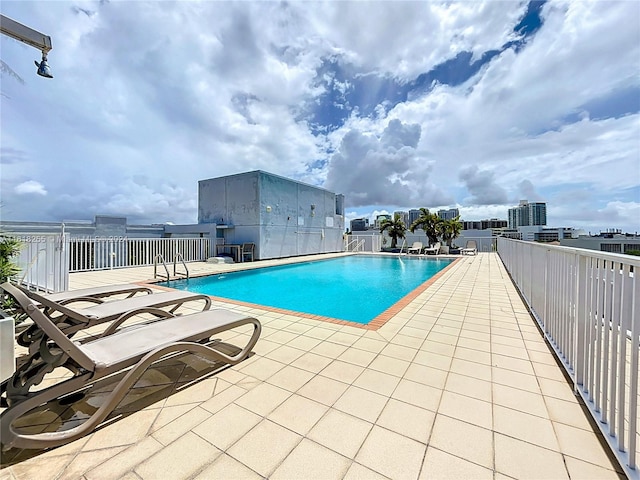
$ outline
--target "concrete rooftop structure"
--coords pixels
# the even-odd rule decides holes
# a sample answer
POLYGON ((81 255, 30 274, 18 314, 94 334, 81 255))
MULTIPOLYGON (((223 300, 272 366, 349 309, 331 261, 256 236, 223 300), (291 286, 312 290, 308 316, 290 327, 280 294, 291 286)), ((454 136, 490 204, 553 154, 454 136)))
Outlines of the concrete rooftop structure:
MULTIPOLYGON (((583 408, 522 301, 497 253, 481 253, 458 260, 376 331, 226 302, 213 302, 215 306, 247 312, 259 319, 264 327, 253 358, 190 384, 212 366, 192 357, 162 364, 151 370, 121 404, 119 417, 85 438, 46 452, 10 451, 3 454, 0 480, 31 478, 44 479, 260 479, 415 479, 624 478, 583 408)), ((152 267, 71 274, 71 288, 144 281, 152 277, 152 267)), ((31 423, 34 431, 82 418, 83 410, 99 400, 101 389, 95 386, 72 410, 47 410, 31 423)), ((220 272, 309 259, 305 257, 236 265, 189 263, 191 274, 220 272)), ((224 342, 234 343, 234 337, 223 337, 224 342)))

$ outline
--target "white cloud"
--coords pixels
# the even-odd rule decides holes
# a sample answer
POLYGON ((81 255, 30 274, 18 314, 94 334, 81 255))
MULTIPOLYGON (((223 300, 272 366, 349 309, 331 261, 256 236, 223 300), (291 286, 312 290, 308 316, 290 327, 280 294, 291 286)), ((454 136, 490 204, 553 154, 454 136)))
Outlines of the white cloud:
POLYGON ((45 196, 47 195, 47 191, 44 186, 40 183, 34 180, 30 180, 19 184, 14 188, 14 192, 19 195, 38 195, 45 196))
MULTIPOLYGON (((34 75, 33 60, 39 52, 2 35, 2 60, 26 82, 3 76, 0 114, 3 130, 1 150, 3 215, 20 221, 91 217, 92 212, 127 215, 140 222, 195 222, 198 180, 257 168, 345 192, 348 208, 375 210, 377 205, 433 208, 457 204, 465 217, 506 216, 506 209, 523 196, 544 198, 554 221, 564 225, 573 222, 637 230, 639 221, 632 216, 640 187, 640 113, 594 117, 587 106, 626 88, 640 89, 640 23, 636 2, 553 1, 543 5, 544 25, 519 51, 503 51, 464 84, 454 87, 440 84, 426 94, 413 96, 389 110, 373 104, 369 118, 354 110, 342 126, 324 135, 308 125, 309 107, 323 108, 322 66, 334 60, 343 71, 332 80, 339 102, 358 85, 355 72, 408 82, 462 52, 471 52, 475 59, 515 38, 512 30, 527 9, 526 2, 191 2, 105 2, 82 0, 72 2, 5 2, 2 12, 52 36, 54 48, 48 58, 55 78, 47 81, 34 75), (25 172, 36 172, 48 187, 30 187, 25 172), (10 193, 31 188, 32 201, 26 202, 10 193)), ((380 91, 357 92, 375 102, 383 98, 380 91)))

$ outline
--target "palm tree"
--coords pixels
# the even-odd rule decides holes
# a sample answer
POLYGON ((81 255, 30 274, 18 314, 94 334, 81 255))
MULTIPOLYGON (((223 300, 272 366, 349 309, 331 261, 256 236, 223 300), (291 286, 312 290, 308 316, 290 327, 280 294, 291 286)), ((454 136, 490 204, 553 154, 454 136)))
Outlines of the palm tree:
POLYGON ((433 245, 438 242, 439 230, 439 223, 442 221, 438 215, 434 213, 430 213, 427 208, 421 207, 419 217, 410 225, 410 230, 413 234, 417 228, 424 230, 428 239, 429 245, 433 245))
POLYGON ((452 241, 459 236, 462 230, 462 222, 459 221, 459 216, 456 216, 455 218, 447 220, 442 220, 438 223, 438 227, 439 233, 443 241, 447 246, 451 247, 452 241))
POLYGON ((406 227, 399 214, 394 214, 393 220, 383 219, 380 224, 380 232, 382 233, 386 230, 388 235, 391 239, 391 248, 396 248, 398 238, 405 238, 406 227))

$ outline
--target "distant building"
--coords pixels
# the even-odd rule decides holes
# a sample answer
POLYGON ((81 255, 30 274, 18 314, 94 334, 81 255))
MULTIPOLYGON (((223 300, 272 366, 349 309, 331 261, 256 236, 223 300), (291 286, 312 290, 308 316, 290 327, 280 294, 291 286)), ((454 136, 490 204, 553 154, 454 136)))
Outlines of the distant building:
POLYGON ((580 248, 612 253, 628 253, 631 251, 640 251, 640 235, 636 234, 630 234, 612 233, 608 231, 596 236, 580 235, 576 238, 564 239, 560 239, 560 245, 569 247, 580 248))
POLYGON ((438 211, 438 216, 443 220, 451 220, 459 216, 459 212, 458 208, 453 208, 446 210, 442 209, 438 211))
POLYGON ((540 202, 529 203, 527 200, 521 200, 518 207, 510 208, 508 211, 508 226, 511 230, 521 226, 527 226, 546 225, 547 221, 546 208, 546 203, 540 202))
POLYGON ((364 231, 368 230, 369 226, 369 222, 368 218, 357 218, 359 219, 355 219, 351 220, 350 224, 350 228, 352 232, 359 231, 364 231))
POLYGON ((420 216, 421 213, 419 209, 412 209, 408 211, 409 218, 409 222, 408 227, 410 227, 413 222, 417 220, 420 216))
POLYGON ((388 214, 381 214, 376 217, 374 225, 376 230, 379 230, 381 225, 381 223, 384 219, 391 220, 392 220, 392 216, 388 214))
POLYGON ((409 219, 409 213, 405 211, 397 211, 395 212, 394 213, 394 218, 397 214, 398 215, 404 224, 407 230, 410 226, 409 219))
POLYGON ((498 229, 507 228, 507 221, 494 218, 492 219, 486 219, 478 221, 462 221, 464 231, 465 230, 475 230, 498 229))
POLYGON ((571 227, 556 227, 534 226, 521 226, 516 229, 519 235, 511 238, 518 238, 526 241, 549 242, 553 242, 568 238, 572 238, 577 236, 577 232, 571 227))
POLYGON ((0 227, 3 231, 35 236, 39 234, 68 234, 71 239, 82 239, 86 240, 99 239, 113 239, 162 238, 191 237, 204 237, 215 236, 215 225, 205 225, 191 224, 185 225, 163 224, 129 224, 126 217, 107 215, 96 215, 93 221, 67 220, 59 222, 1 221, 0 227))

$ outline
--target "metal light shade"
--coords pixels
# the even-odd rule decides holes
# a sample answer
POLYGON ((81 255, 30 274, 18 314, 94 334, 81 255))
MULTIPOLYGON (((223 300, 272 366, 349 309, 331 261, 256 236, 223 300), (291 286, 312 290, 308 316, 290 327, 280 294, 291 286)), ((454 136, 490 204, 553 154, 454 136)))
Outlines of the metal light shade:
POLYGON ((47 63, 45 54, 43 56, 42 60, 39 64, 37 61, 34 61, 35 65, 38 67, 37 72, 38 75, 48 78, 53 78, 50 68, 47 63))

